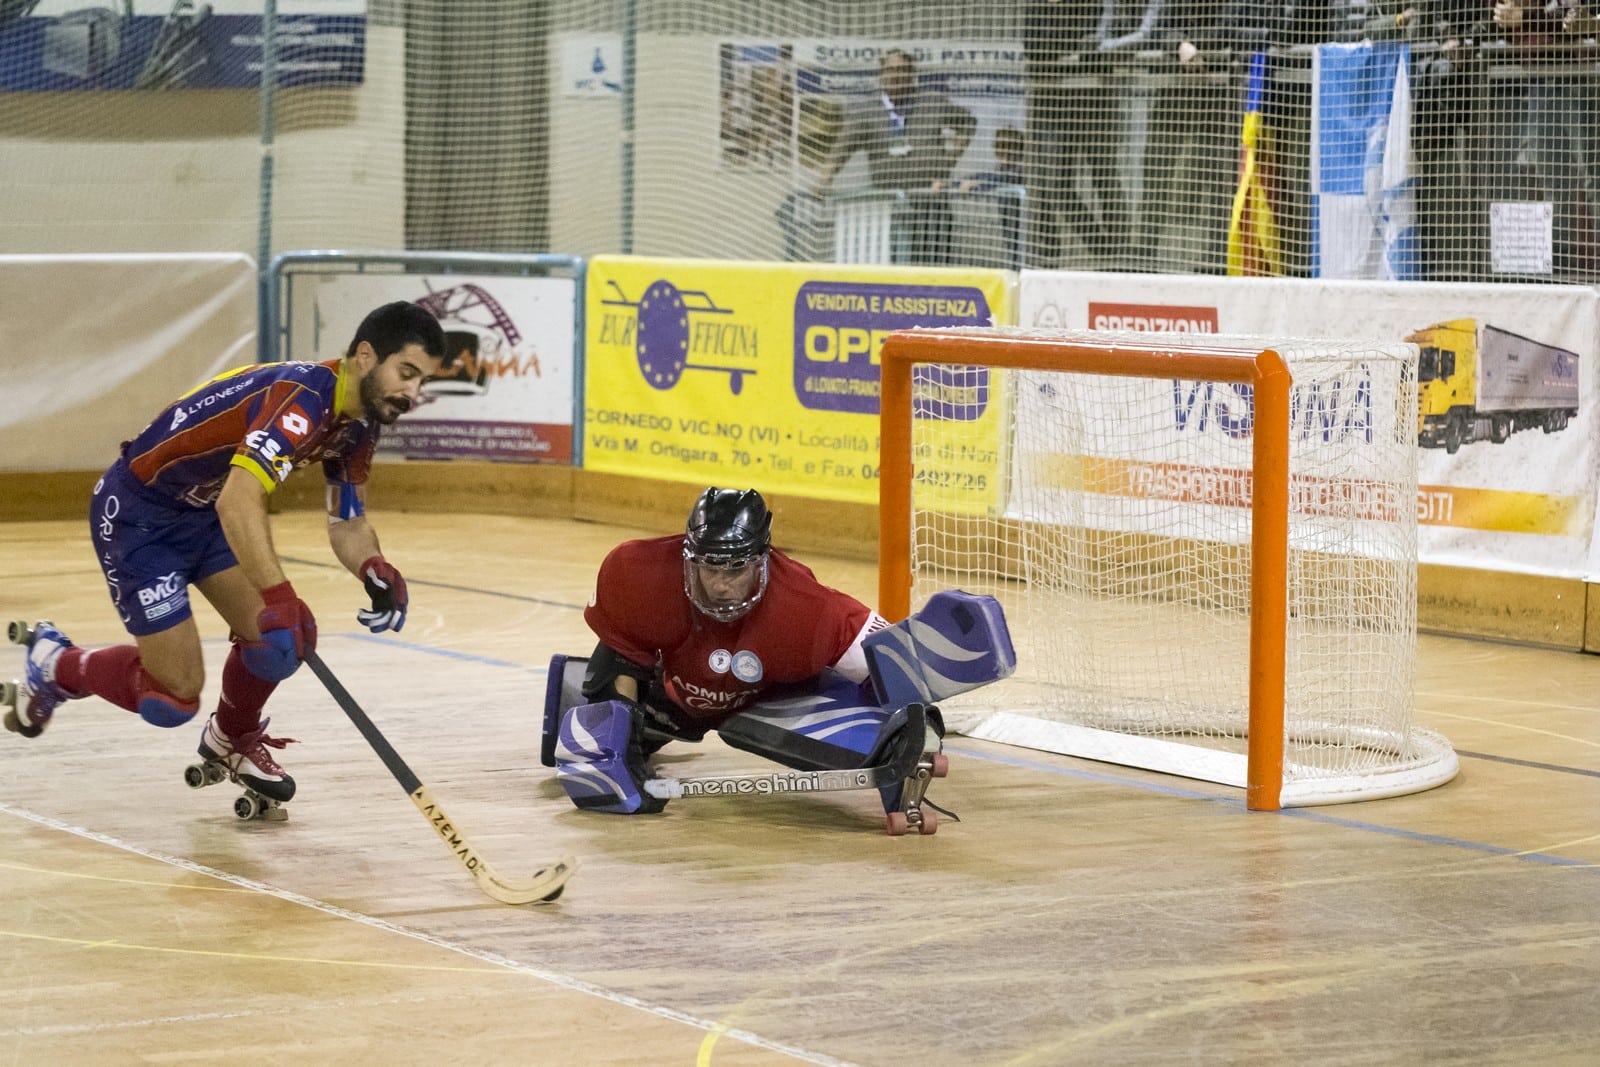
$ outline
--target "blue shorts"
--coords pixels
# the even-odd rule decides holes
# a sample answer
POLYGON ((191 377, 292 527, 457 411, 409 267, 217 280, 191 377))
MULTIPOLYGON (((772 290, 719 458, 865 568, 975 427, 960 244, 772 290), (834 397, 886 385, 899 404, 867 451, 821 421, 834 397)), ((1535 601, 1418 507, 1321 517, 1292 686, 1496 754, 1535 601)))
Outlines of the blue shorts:
POLYGON ((213 507, 197 509, 160 497, 135 480, 118 460, 97 483, 91 500, 90 523, 92 544, 103 571, 112 600, 129 634, 143 636, 167 630, 192 616, 188 586, 238 564, 213 507))

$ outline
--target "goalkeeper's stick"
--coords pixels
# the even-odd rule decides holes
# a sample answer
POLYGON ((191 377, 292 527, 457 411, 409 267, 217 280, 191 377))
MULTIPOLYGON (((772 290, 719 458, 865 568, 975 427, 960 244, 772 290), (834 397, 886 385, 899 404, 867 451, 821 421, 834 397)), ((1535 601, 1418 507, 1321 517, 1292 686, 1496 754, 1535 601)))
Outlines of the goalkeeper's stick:
MULTIPOLYGON (((899 785, 918 773, 923 751, 920 743, 903 745, 898 752, 889 753, 885 762, 860 768, 824 770, 787 770, 772 772, 737 772, 700 777, 648 779, 642 783, 643 792, 660 800, 704 796, 827 792, 884 788, 899 785)), ((902 729, 905 736, 920 741, 926 733, 926 712, 923 704, 907 704, 907 725, 902 729)), ((927 776, 941 776, 930 761, 927 776)))
POLYGON ((496 900, 513 905, 553 901, 559 897, 579 863, 574 857, 567 856, 550 866, 540 869, 526 882, 509 882, 497 876, 477 854, 457 826, 449 819, 429 792, 317 654, 313 651, 306 654, 305 661, 361 733, 417 807, 484 892, 496 900))

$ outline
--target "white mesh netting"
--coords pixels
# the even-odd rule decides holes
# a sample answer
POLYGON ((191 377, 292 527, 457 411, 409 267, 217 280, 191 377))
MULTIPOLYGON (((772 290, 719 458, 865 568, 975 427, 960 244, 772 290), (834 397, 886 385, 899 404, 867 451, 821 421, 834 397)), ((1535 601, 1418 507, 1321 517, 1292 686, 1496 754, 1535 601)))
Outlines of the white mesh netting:
MULTIPOLYGON (((1242 785, 1250 696, 1254 394, 1248 385, 1163 378, 1157 359, 1146 378, 985 368, 979 342, 969 368, 918 366, 914 378, 919 417, 913 420, 913 606, 941 587, 993 594, 1005 605, 1018 655, 1017 675, 944 704, 952 725, 978 736, 1061 750, 1242 785)), ((1448 742, 1412 722, 1412 687, 1416 638, 1416 370, 1414 349, 1347 342, 996 330, 992 336, 1054 337, 1122 349, 1193 346, 1279 351, 1291 370, 1289 524, 1285 633, 1284 802, 1408 792, 1455 768, 1448 742)))

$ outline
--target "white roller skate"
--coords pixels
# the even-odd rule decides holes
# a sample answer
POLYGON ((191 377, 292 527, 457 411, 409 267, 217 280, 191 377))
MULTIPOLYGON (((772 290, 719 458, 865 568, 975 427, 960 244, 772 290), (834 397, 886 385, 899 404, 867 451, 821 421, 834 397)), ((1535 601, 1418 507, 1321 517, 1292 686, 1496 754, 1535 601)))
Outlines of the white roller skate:
POLYGON ((294 739, 269 737, 265 731, 270 720, 264 719, 254 731, 232 739, 221 731, 214 712, 208 720, 198 748, 202 761, 185 768, 185 782, 193 788, 203 788, 228 779, 244 788, 244 794, 235 801, 234 812, 240 820, 261 819, 280 822, 288 817, 283 805, 295 794, 295 782, 274 759, 269 749, 281 749, 294 739))
POLYGON ((5 729, 33 739, 44 730, 55 710, 62 702, 76 697, 55 682, 55 668, 63 651, 74 644, 49 621, 38 621, 32 627, 18 619, 8 625, 9 641, 28 648, 24 679, 0 684, 0 705, 5 705, 4 722, 5 729))

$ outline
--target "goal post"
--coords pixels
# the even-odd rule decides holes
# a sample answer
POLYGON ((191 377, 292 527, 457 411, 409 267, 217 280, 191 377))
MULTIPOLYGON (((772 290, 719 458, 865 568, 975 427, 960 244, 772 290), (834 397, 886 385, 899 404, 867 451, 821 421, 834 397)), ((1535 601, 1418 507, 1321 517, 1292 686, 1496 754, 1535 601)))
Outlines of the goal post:
POLYGON ((1241 786, 1251 810, 1374 798, 1428 789, 1454 777, 1457 762, 1447 740, 1411 721, 1416 639, 1416 349, 1406 344, 1202 335, 1058 331, 997 327, 897 331, 881 351, 880 611, 899 619, 934 591, 954 587, 995 595, 1005 607, 1019 655, 1016 675, 943 706, 951 726, 973 736, 1241 786))

